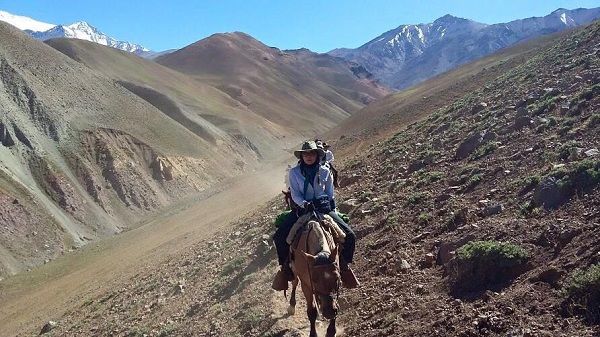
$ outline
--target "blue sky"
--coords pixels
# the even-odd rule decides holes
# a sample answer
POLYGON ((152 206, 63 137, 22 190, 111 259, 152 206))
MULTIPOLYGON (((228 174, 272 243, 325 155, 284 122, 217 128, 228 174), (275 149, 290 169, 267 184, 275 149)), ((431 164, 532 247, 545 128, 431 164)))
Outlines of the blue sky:
POLYGON ((426 23, 446 14, 472 19, 484 23, 495 23, 533 16, 543 16, 558 8, 600 7, 600 0, 415 0, 411 1, 393 0, 231 0, 196 1, 188 0, 79 0, 0 0, 0 9, 15 14, 29 16, 37 20, 58 24, 67 24, 80 20, 87 21, 109 35, 119 39, 141 44, 153 50, 162 50, 182 47, 218 32, 243 31, 269 45, 284 49, 305 47, 318 52, 325 52, 337 47, 357 47, 384 32, 406 23, 426 23))

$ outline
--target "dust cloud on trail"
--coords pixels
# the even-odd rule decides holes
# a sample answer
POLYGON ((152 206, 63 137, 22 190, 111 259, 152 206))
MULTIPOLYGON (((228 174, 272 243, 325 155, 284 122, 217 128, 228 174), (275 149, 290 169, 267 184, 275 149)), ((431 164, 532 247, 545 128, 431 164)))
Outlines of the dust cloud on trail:
POLYGON ((93 243, 78 251, 39 267, 30 272, 19 274, 0 283, 0 330, 2 334, 12 335, 35 328, 42 322, 62 316, 65 311, 79 306, 88 299, 111 288, 121 286, 148 264, 156 265, 170 258, 176 258, 176 254, 205 239, 251 210, 273 198, 285 187, 284 182, 286 163, 279 161, 269 161, 253 171, 209 189, 200 198, 167 210, 135 229, 117 236, 93 243))

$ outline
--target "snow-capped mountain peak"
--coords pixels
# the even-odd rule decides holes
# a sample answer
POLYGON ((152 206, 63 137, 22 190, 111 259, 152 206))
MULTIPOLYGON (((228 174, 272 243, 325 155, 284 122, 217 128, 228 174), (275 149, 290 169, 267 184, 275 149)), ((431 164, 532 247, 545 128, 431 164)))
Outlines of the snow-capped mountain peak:
POLYGON ((22 30, 37 31, 45 31, 50 29, 56 26, 56 25, 35 20, 31 18, 23 16, 15 15, 4 11, 0 11, 0 20, 8 23, 22 30))
POLYGON ((54 38, 72 38, 90 41, 103 45, 138 54, 142 54, 151 51, 140 45, 124 41, 120 41, 108 36, 90 24, 84 21, 79 21, 69 25, 57 25, 40 22, 28 17, 14 15, 8 12, 0 11, 0 21, 5 21, 28 33, 33 37, 40 40, 46 40, 54 38))

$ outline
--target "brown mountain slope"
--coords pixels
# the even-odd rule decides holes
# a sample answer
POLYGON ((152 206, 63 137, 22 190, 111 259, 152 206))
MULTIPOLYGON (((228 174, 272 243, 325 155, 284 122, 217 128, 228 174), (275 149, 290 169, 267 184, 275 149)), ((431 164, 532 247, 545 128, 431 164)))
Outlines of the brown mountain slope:
POLYGON ((34 265, 93 239, 118 232, 133 225, 141 217, 184 196, 202 189, 213 182, 240 171, 239 162, 257 160, 249 150, 242 154, 227 150, 235 147, 231 143, 216 149, 211 139, 193 132, 163 112, 107 77, 72 60, 48 46, 29 37, 8 24, 0 23, 0 196, 0 275, 10 274, 34 265))
POLYGON ((243 33, 228 33, 214 35, 174 52, 155 59, 158 63, 192 76, 201 81, 217 87, 256 113, 277 125, 288 126, 301 130, 308 129, 319 132, 331 127, 371 101, 387 94, 388 90, 352 71, 353 65, 338 58, 301 51, 284 52, 276 48, 271 48, 243 33))
POLYGON ((273 152, 284 147, 283 137, 288 136, 290 142, 299 139, 303 130, 294 131, 283 126, 278 126, 253 112, 250 108, 233 99, 225 93, 209 85, 154 62, 136 56, 132 54, 86 41, 71 39, 53 39, 45 42, 49 45, 75 60, 110 77, 132 92, 161 110, 167 115, 195 134, 213 144, 237 145, 230 151, 247 152, 257 151, 257 155, 269 157, 273 152))
MULTIPOLYGON (((566 35, 552 45, 536 50, 528 61, 498 75, 479 88, 456 99, 361 155, 342 158, 341 174, 355 174, 360 178, 338 190, 338 205, 349 211, 359 240, 355 268, 362 282, 361 288, 340 293, 341 310, 339 322, 345 336, 561 336, 598 337, 597 296, 587 311, 570 305, 565 292, 575 284, 572 276, 600 262, 600 164, 598 154, 600 118, 600 49, 600 23, 566 35), (502 241, 517 245, 499 258, 484 260, 483 272, 506 271, 514 277, 499 283, 477 283, 476 271, 462 284, 451 283, 458 261, 469 261, 469 254, 458 248, 478 240, 502 241), (529 256, 526 268, 505 269, 512 253, 521 257, 520 248, 529 256), (458 286, 473 286, 469 291, 453 289, 458 286)), ((268 236, 278 209, 272 203, 230 229, 159 266, 151 266, 122 287, 93 298, 58 320, 57 334, 86 336, 90 334, 204 336, 297 336, 305 333, 307 321, 300 306, 295 317, 285 317, 285 299, 268 288, 276 267, 268 236)), ((599 291, 595 283, 583 292, 599 291)))

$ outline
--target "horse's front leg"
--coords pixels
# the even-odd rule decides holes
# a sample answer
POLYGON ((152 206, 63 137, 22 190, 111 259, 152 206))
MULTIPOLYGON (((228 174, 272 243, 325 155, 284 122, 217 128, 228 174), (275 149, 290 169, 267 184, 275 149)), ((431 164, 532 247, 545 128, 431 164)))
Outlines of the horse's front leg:
POLYGON ((310 288, 303 283, 302 284, 302 290, 305 296, 306 301, 307 305, 307 315, 309 319, 310 323, 310 332, 309 337, 317 337, 316 324, 317 314, 318 316, 317 308, 315 303, 313 294, 310 288))
POLYGON ((292 288, 290 298, 289 306, 287 311, 289 316, 290 315, 294 315, 295 313, 296 299, 296 290, 298 285, 299 279, 296 277, 292 283, 292 288))
POLYGON ((331 319, 328 326, 326 334, 326 337, 335 337, 336 335, 336 329, 335 325, 336 323, 336 319, 335 317, 331 319))

